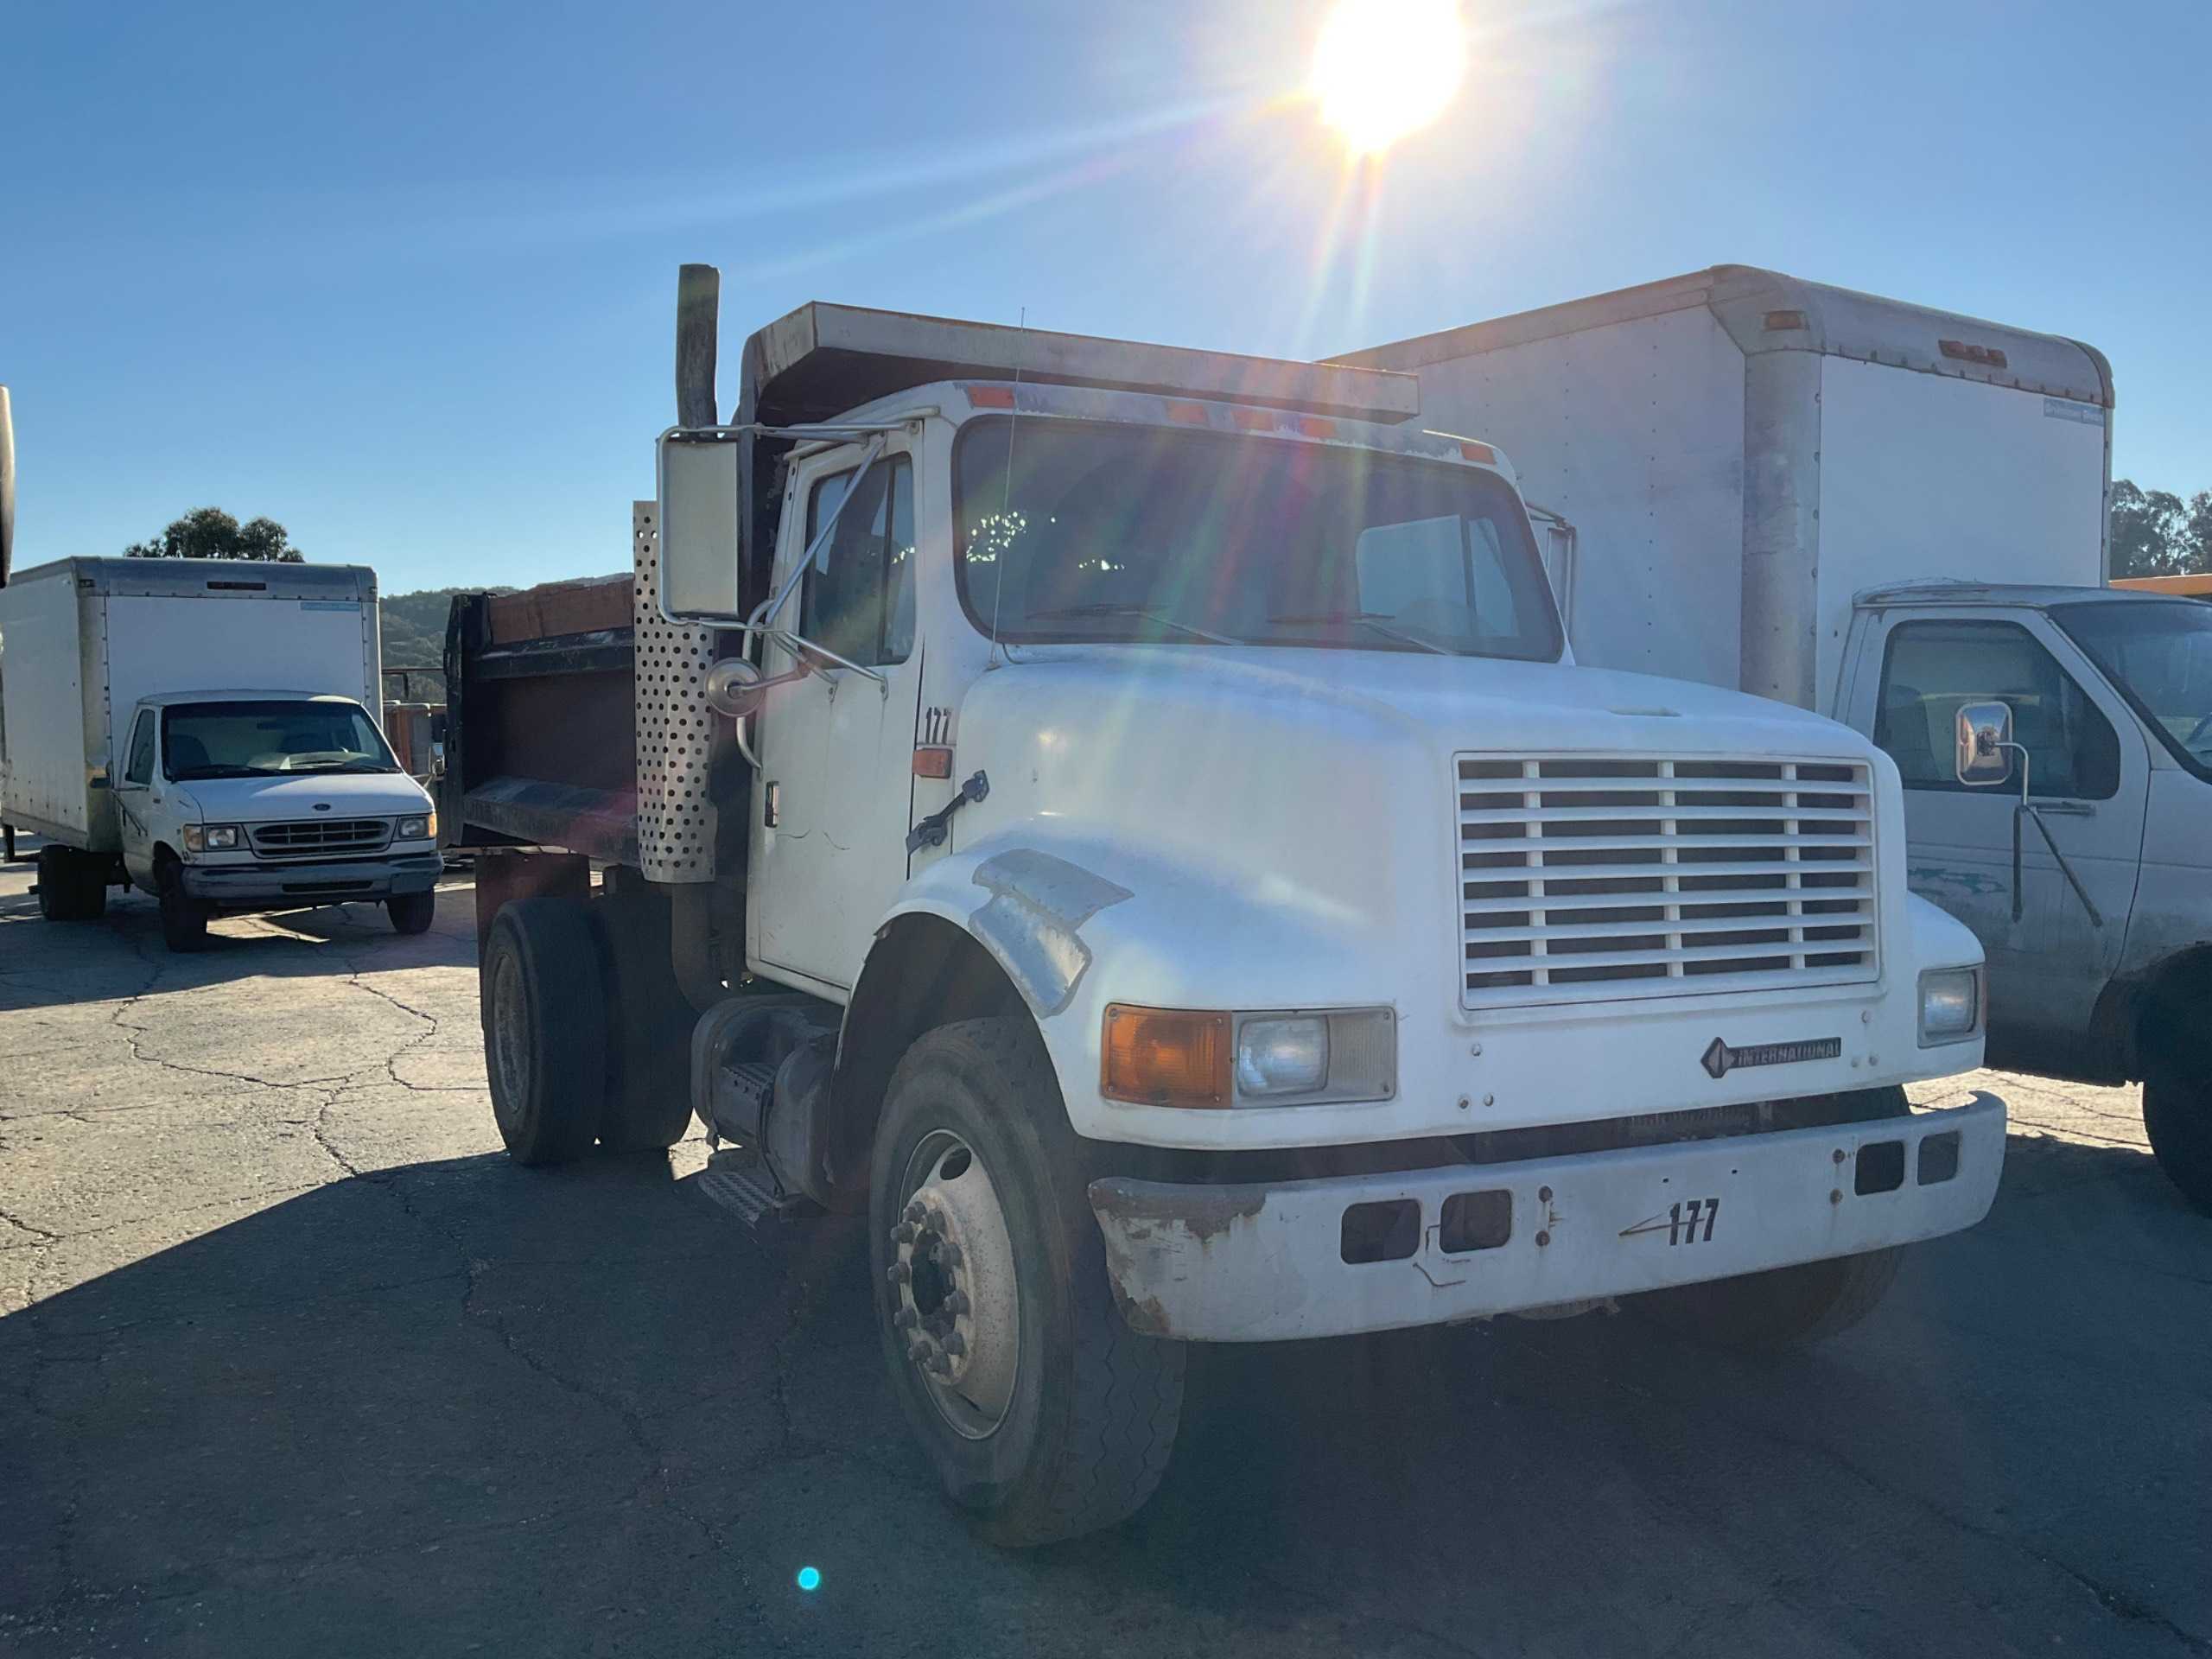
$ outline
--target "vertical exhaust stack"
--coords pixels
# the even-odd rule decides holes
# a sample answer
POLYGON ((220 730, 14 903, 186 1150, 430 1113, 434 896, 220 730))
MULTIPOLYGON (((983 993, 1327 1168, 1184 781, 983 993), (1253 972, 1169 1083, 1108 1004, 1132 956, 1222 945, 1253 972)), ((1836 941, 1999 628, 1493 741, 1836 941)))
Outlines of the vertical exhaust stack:
POLYGON ((685 428, 702 428, 718 425, 716 385, 720 276, 717 268, 697 263, 680 266, 677 314, 676 385, 677 425, 685 428))
POLYGON ((9 392, 5 385, 0 385, 0 586, 6 586, 12 566, 16 500, 14 437, 9 392))

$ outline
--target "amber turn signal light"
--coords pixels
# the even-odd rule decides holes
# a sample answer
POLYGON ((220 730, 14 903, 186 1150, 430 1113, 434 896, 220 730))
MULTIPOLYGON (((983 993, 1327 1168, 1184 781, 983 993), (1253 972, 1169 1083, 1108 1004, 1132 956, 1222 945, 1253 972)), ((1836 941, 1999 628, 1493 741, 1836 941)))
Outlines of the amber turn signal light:
POLYGON ((1231 1020, 1225 1013, 1152 1008, 1111 1003, 1104 1013, 1101 1090, 1105 1097, 1138 1103, 1186 1108, 1225 1108, 1230 1104, 1231 1020))

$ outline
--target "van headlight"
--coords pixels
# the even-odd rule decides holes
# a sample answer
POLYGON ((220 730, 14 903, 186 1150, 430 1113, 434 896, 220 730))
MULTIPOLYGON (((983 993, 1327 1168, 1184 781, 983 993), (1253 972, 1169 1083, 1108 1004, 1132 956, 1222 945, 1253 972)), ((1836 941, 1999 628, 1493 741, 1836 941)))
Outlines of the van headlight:
POLYGON ((242 844, 240 827, 236 825, 188 825, 181 826, 181 836, 187 851, 234 850, 242 844))
POLYGON ((1982 968, 1924 970, 1919 977, 1918 1041, 1924 1047, 1964 1040, 1975 1035, 1980 1027, 1982 1017, 1982 968))
POLYGON ((1154 1008, 1114 1003, 1106 1011, 1102 1044, 1101 1093, 1110 1098, 1141 1103, 1205 1109, 1385 1100, 1395 1093, 1395 1014, 1389 1007, 1317 1012, 1300 1010, 1233 1013, 1154 1008))
POLYGON ((427 814, 400 818, 397 823, 395 838, 404 841, 422 840, 434 837, 436 832, 436 817, 434 810, 427 814))

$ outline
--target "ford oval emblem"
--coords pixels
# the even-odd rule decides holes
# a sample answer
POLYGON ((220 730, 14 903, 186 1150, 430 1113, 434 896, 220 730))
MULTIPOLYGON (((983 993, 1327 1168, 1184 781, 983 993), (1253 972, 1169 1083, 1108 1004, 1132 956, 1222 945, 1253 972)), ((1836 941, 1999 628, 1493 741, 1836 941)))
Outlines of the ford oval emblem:
POLYGON ((327 811, 331 810, 331 804, 327 803, 315 803, 313 810, 320 811, 327 811))

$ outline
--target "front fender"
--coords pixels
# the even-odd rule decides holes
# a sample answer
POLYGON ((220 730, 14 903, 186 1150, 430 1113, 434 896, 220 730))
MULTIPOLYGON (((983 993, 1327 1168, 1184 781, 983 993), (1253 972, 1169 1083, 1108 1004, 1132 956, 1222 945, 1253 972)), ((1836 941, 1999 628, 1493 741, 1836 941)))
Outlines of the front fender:
POLYGON ((1206 1008, 1308 1008, 1397 1004, 1406 969, 1403 948, 1347 906, 1265 874, 1205 868, 1130 851, 1127 847, 1063 834, 1034 819, 935 860, 908 880, 886 918, 927 913, 963 928, 1001 965, 1037 1020, 1077 1132, 1092 1138, 1189 1147, 1264 1145, 1294 1120, 1303 1140, 1315 1133, 1317 1113, 1372 1114, 1373 1106, 1275 1108, 1210 1113, 1106 1101, 1098 1091, 1102 1024, 1108 1002, 1206 1008))

